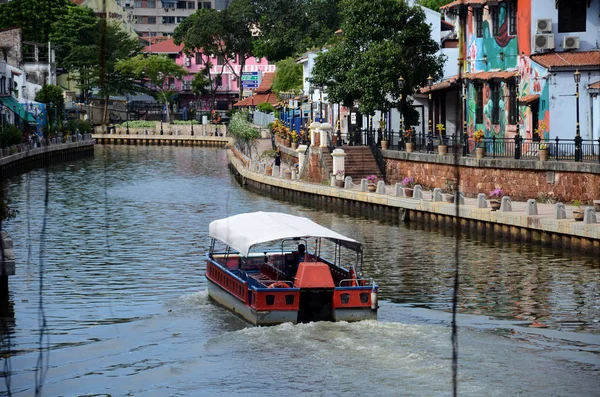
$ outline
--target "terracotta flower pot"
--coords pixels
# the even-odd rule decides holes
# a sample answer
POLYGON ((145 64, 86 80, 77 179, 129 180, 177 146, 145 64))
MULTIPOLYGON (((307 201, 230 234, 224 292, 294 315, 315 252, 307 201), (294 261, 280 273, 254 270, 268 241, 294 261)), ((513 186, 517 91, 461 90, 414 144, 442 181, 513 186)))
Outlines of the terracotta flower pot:
POLYGON ((583 211, 579 211, 575 210, 574 212, 573 210, 573 216, 576 222, 577 221, 583 221, 584 217, 584 213, 583 211))
POLYGON ((381 142, 381 146, 382 150, 388 150, 389 146, 389 141, 387 140, 382 140, 381 142))
POLYGON ((407 142, 406 145, 406 152, 410 153, 414 151, 414 143, 410 142, 407 142))
POLYGON ((368 191, 371 192, 375 192, 377 187, 375 184, 368 184, 368 191))
POLYGON ((439 155, 446 155, 447 153, 447 146, 445 145, 439 145, 438 148, 439 155))
POLYGON ((548 160, 549 154, 548 149, 540 149, 538 150, 539 160, 542 161, 546 161, 548 160))
POLYGON ((345 186, 345 181, 343 180, 337 179, 336 182, 336 186, 342 188, 345 186))
POLYGON ((499 210, 501 206, 501 202, 497 200, 490 200, 490 205, 493 211, 499 210))
POLYGON ((412 188, 404 188, 404 193, 406 197, 413 197, 414 189, 412 188))

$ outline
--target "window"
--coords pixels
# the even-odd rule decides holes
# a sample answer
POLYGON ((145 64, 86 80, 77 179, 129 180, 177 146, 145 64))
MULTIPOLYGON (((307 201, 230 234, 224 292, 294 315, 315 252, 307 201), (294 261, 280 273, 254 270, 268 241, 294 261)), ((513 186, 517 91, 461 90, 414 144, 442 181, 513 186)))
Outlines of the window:
MULTIPOLYGON (((134 3, 134 7, 137 8, 142 8, 143 6, 143 4, 141 0, 136 0, 134 3)), ((127 8, 127 4, 129 3, 125 3, 127 8)))
POLYGON ((203 63, 202 54, 203 53, 195 53, 195 64, 199 65, 203 63))
POLYGON ((499 7, 497 6, 490 6, 490 11, 493 28, 492 26, 493 33, 492 31, 494 37, 499 35, 500 21, 500 16, 499 7))
POLYGON ((558 33, 569 32, 586 32, 586 18, 587 4, 588 0, 558 0, 558 33))
POLYGON ((225 63, 224 57, 222 55, 218 55, 217 58, 216 65, 224 65, 225 63))
POLYGON ((215 79, 216 86, 222 86, 222 75, 218 75, 220 76, 216 76, 215 79))
POLYGON ((190 9, 195 9, 195 2, 191 1, 188 1, 187 4, 187 8, 190 9))
POLYGON ((517 88, 517 84, 514 80, 509 83, 509 101, 510 105, 509 110, 509 124, 514 125, 518 124, 518 107, 517 88))
POLYGON ((149 24, 156 24, 156 17, 154 16, 150 16, 148 17, 147 18, 146 23, 149 24))
POLYGON ((492 124, 499 124, 500 108, 500 93, 501 95, 500 87, 500 83, 496 82, 490 84, 491 93, 492 107, 492 124))
POLYGON ((165 24, 174 24, 175 22, 175 17, 169 17, 163 16, 162 19, 162 23, 165 24))
POLYGON ((475 23, 476 37, 480 38, 483 37, 483 10, 480 8, 478 8, 474 10, 475 23))
POLYGON ((177 17, 177 23, 179 23, 183 22, 184 19, 185 21, 186 16, 179 16, 181 17, 177 17))
POLYGON ((175 3, 167 2, 162 2, 162 7, 166 9, 167 8, 175 8, 176 4, 175 3))
POLYGON ((203 8, 208 9, 212 8, 211 7, 211 2, 203 2, 203 8))
POLYGON ((476 95, 476 112, 475 118, 476 116, 475 124, 479 124, 483 123, 483 84, 481 83, 475 83, 476 95))
POLYGON ((178 9, 187 9, 187 1, 178 1, 176 7, 178 9))
POLYGON ((256 63, 260 63, 261 62, 261 58, 257 57, 254 58, 254 59, 256 63))
POLYGON ((156 5, 155 0, 148 0, 146 4, 146 8, 156 8, 156 5))
POLYGON ((513 0, 508 3, 508 23, 509 35, 516 35, 517 33, 517 1, 513 0))

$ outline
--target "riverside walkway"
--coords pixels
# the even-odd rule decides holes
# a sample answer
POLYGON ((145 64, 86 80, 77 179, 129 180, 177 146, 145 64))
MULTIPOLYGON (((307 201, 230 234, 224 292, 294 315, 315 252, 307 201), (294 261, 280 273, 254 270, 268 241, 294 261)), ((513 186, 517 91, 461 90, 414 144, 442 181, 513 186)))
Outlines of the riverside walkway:
POLYGON ((587 209, 586 220, 582 222, 575 221, 573 213, 578 207, 571 205, 539 203, 532 199, 525 202, 511 201, 508 197, 504 199, 503 207, 499 210, 492 210, 487 199, 482 196, 476 198, 464 197, 458 205, 444 201, 444 196, 438 192, 426 191, 416 198, 405 196, 403 187, 398 184, 391 186, 379 182, 376 192, 369 192, 366 188, 366 180, 356 181, 346 180, 343 188, 328 184, 317 184, 295 179, 295 173, 283 171, 291 167, 282 162, 282 169, 267 176, 265 166, 246 157, 234 148, 228 151, 231 170, 242 184, 263 193, 274 194, 289 200, 309 202, 321 207, 330 206, 344 208, 352 208, 362 213, 381 213, 390 219, 400 222, 422 222, 441 229, 447 229, 456 222, 460 222, 461 227, 476 235, 491 235, 505 239, 549 245, 587 253, 600 254, 600 225, 597 221, 593 206, 587 209))

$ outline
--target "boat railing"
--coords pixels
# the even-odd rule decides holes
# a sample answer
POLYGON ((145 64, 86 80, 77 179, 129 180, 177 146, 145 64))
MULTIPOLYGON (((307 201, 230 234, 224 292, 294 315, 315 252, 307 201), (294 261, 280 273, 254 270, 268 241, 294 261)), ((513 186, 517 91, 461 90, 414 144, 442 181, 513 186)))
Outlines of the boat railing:
MULTIPOLYGON (((278 283, 283 283, 289 285, 290 289, 291 288, 295 287, 293 281, 287 280, 283 280, 263 279, 258 279, 253 277, 258 283, 264 287, 268 287, 271 285, 278 283)), ((275 288, 277 287, 272 287, 275 288)))
POLYGON ((373 284, 373 280, 371 279, 344 279, 339 282, 338 286, 341 287, 366 286, 372 286, 373 284), (351 284, 356 283, 356 286, 351 284))

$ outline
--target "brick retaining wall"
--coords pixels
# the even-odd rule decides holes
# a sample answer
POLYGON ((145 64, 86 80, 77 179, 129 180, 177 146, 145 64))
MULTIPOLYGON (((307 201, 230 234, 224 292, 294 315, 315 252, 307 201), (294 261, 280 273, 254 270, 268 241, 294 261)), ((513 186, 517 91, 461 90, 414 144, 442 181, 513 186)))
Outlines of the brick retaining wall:
POLYGON ((460 176, 460 189, 469 197, 475 197, 479 193, 487 194, 495 188, 502 188, 506 194, 514 200, 521 201, 539 197, 540 193, 566 203, 578 200, 583 204, 600 199, 600 164, 567 162, 502 159, 486 158, 478 160, 474 158, 458 158, 458 166, 453 165, 454 157, 431 154, 397 152, 383 151, 386 161, 386 184, 395 184, 407 176, 413 176, 417 182, 427 188, 444 187, 446 181, 455 179, 457 171, 460 176), (555 179, 553 183, 548 183, 548 178, 555 179))

